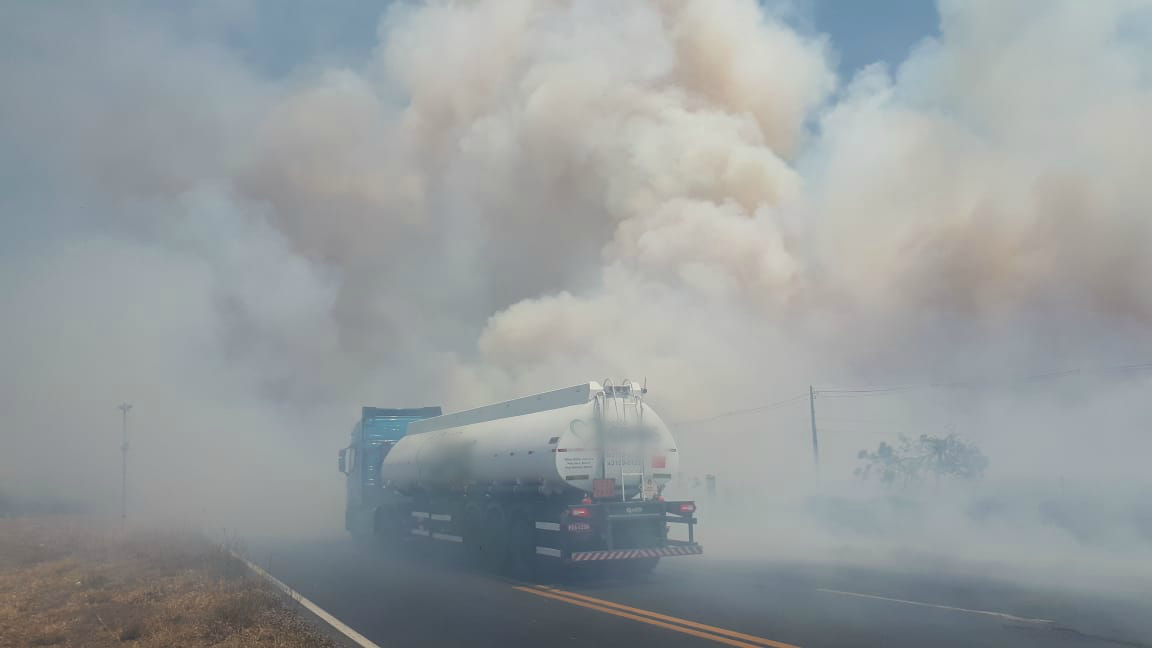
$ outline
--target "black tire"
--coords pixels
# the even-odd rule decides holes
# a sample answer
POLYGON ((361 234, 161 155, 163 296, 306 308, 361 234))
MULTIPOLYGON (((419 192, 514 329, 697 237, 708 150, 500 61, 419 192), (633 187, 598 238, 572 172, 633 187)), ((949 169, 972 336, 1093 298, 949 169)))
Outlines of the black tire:
POLYGON ((621 572, 634 577, 648 576, 653 571, 660 561, 660 557, 653 557, 649 558, 643 558, 624 561, 621 572))
POLYGON ((478 526, 475 533, 476 543, 473 550, 480 566, 487 571, 494 573, 501 573, 504 569, 507 557, 508 545, 506 534, 508 519, 503 510, 497 506, 492 506, 485 512, 483 520, 478 526))
POLYGON ((468 504, 465 510, 462 528, 463 542, 469 563, 474 566, 483 566, 485 561, 484 550, 485 539, 484 534, 484 512, 480 507, 474 504, 468 504))
POLYGON ((374 534, 385 543, 392 544, 407 540, 407 529, 405 525, 407 521, 403 511, 381 507, 376 510, 374 521, 374 534))
POLYGON ((532 517, 528 513, 520 512, 509 517, 507 532, 507 551, 504 569, 505 574, 511 577, 526 580, 532 580, 536 576, 535 531, 532 517))

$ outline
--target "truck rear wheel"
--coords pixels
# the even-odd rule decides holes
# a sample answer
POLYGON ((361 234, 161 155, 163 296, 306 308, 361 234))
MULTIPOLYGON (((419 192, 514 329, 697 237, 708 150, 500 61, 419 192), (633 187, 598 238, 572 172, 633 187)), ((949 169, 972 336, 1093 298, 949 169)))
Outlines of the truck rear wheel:
POLYGON ((658 564, 660 560, 659 556, 658 557, 642 558, 625 561, 622 571, 631 576, 642 576, 650 574, 658 564))
POLYGON ((490 507, 479 521, 475 523, 471 550, 480 567, 490 572, 499 573, 503 568, 507 553, 507 540, 506 533, 507 517, 499 507, 490 507))
POLYGON ((484 546, 487 541, 485 535, 485 522, 484 511, 475 504, 470 504, 465 508, 462 526, 463 542, 468 559, 472 565, 480 566, 484 564, 484 546))
POLYGON ((526 580, 534 579, 536 572, 535 535, 533 521, 531 517, 523 513, 510 516, 507 528, 507 554, 504 567, 506 575, 526 580))

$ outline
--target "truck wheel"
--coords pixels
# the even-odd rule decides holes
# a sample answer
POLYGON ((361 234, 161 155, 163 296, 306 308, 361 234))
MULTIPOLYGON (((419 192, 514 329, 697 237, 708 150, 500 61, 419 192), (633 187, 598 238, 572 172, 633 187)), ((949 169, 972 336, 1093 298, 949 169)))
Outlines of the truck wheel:
POLYGON ((382 508, 377 508, 374 514, 373 521, 373 534, 378 541, 388 542, 392 540, 395 535, 391 526, 387 509, 382 508))
POLYGON ((392 544, 407 540, 406 533, 408 529, 404 526, 407 521, 403 511, 381 507, 376 510, 373 523, 374 533, 377 538, 385 543, 392 544))
POLYGON ((463 542, 468 560, 473 565, 480 566, 484 565, 484 553, 483 549, 486 542, 484 531, 484 512, 472 503, 465 509, 462 528, 463 542))
POLYGON ((508 544, 506 534, 507 518, 503 511, 497 507, 492 507, 487 512, 482 523, 478 525, 476 536, 477 540, 474 551, 480 565, 486 570, 495 573, 502 572, 506 560, 508 544))
POLYGON ((651 573, 660 561, 660 557, 654 557, 650 558, 642 558, 625 561, 622 571, 628 575, 633 576, 645 576, 651 573))
POLYGON ((507 529, 507 557, 504 565, 506 574, 512 577, 524 580, 531 580, 536 576, 535 533, 532 519, 521 514, 512 516, 509 521, 507 529))

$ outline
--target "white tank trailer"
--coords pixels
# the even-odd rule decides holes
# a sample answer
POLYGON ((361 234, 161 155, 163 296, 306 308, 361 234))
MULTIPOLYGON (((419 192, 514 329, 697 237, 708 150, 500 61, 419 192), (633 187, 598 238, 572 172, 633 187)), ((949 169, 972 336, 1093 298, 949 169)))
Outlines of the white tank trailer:
POLYGON ((544 494, 559 494, 570 488, 593 494, 596 480, 611 479, 622 500, 642 494, 650 498, 659 495, 678 471, 678 451, 669 429, 643 399, 642 389, 632 385, 610 386, 593 382, 461 412, 420 420, 409 424, 407 433, 384 458, 381 470, 383 482, 401 492, 456 491, 480 487, 492 490, 535 489, 544 494))
POLYGON ((493 567, 522 574, 545 561, 570 565, 604 561, 632 569, 651 569, 661 557, 703 553, 694 536, 695 502, 665 502, 661 494, 679 470, 678 448, 667 426, 644 400, 647 389, 626 380, 618 386, 608 381, 589 383, 441 416, 438 408, 391 410, 365 407, 361 419, 353 429, 351 444, 340 452, 340 468, 348 477, 347 526, 352 533, 462 543, 478 558, 493 567))

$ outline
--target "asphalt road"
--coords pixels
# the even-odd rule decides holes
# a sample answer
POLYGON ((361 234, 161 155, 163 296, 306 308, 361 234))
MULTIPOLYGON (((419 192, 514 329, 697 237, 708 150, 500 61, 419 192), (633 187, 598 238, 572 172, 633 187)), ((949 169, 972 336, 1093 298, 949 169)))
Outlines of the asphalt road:
POLYGON ((455 545, 419 555, 357 545, 348 539, 255 545, 248 557, 382 647, 425 646, 546 646, 566 645, 625 646, 852 646, 1044 646, 1152 646, 1152 599, 1130 594, 1091 594, 1041 588, 974 577, 914 572, 728 560, 715 556, 666 558, 651 575, 639 579, 583 578, 521 583, 467 568, 455 545))

